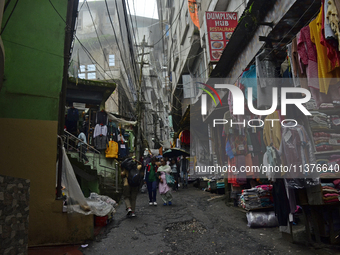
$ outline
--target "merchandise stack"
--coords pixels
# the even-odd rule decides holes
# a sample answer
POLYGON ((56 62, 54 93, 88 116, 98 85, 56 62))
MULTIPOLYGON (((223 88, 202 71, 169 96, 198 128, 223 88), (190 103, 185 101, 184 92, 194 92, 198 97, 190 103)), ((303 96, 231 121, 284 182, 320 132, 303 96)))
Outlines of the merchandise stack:
POLYGON ((340 179, 338 179, 330 183, 324 183, 322 186, 323 199, 324 203, 328 204, 329 203, 335 203, 339 202, 340 194, 339 188, 340 186, 340 179))
POLYGON ((261 202, 258 194, 258 190, 257 188, 254 188, 250 189, 246 189, 242 191, 242 194, 240 198, 240 203, 241 207, 247 210, 258 209, 256 208, 262 207, 261 204, 261 202))
POLYGON ((258 189, 258 192, 261 203, 261 206, 264 207, 269 207, 273 206, 273 197, 272 193, 273 187, 272 185, 260 185, 255 187, 258 189))
POLYGON ((242 194, 240 198, 240 207, 245 208, 243 209, 250 210, 259 209, 271 207, 273 206, 273 200, 272 189, 273 189, 272 185, 259 185, 254 188, 250 189, 246 189, 242 191, 242 194))

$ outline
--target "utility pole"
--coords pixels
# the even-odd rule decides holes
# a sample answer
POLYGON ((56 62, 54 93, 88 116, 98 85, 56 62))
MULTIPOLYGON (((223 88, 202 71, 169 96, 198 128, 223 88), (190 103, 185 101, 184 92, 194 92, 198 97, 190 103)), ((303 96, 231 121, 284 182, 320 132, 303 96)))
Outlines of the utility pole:
POLYGON ((136 159, 139 160, 141 155, 141 139, 142 141, 141 134, 141 127, 142 123, 141 118, 142 113, 141 110, 141 91, 142 79, 143 73, 142 73, 144 65, 144 60, 145 40, 145 34, 143 37, 142 46, 142 52, 141 56, 140 69, 139 82, 137 90, 137 109, 138 113, 137 122, 138 127, 137 136, 137 148, 136 159))

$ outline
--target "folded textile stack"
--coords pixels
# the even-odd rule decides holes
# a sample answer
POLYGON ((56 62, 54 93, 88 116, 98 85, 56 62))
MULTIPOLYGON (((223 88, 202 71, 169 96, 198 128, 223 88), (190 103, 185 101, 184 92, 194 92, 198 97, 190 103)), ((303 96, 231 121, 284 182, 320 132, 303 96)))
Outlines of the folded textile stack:
POLYGON ((258 189, 256 188, 251 188, 253 189, 248 189, 242 190, 242 195, 240 200, 241 202, 241 207, 243 207, 245 209, 249 210, 257 208, 262 207, 260 197, 259 199, 258 193, 258 189))
POLYGON ((334 185, 330 186, 322 186, 323 197, 324 203, 330 203, 339 202, 340 191, 337 189, 333 187, 334 185))
POLYGON ((264 207, 274 206, 273 205, 273 197, 272 192, 273 186, 271 185, 260 185, 255 187, 258 189, 258 194, 261 202, 261 206, 264 207))
POLYGON ((324 129, 326 130, 330 128, 330 119, 328 115, 327 114, 316 111, 311 111, 311 113, 312 115, 308 117, 309 123, 311 128, 314 129, 324 129))
POLYGON ((325 151, 336 150, 340 149, 340 134, 332 133, 318 132, 314 132, 313 137, 314 142, 316 150, 317 151, 325 151))

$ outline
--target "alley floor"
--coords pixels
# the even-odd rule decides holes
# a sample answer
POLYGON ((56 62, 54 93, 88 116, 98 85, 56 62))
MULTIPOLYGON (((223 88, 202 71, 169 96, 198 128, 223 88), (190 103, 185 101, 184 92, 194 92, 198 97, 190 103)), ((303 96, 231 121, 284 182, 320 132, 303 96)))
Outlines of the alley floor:
POLYGON ((159 193, 157 198, 158 206, 148 206, 148 194, 139 194, 137 200, 136 218, 126 218, 125 206, 121 203, 117 209, 114 221, 107 226, 106 231, 97 237, 95 241, 91 242, 88 247, 80 250, 86 255, 131 254, 145 255, 150 254, 156 255, 161 254, 236 254, 240 255, 247 254, 340 254, 340 250, 331 249, 324 247, 316 249, 303 243, 293 244, 287 240, 283 239, 281 234, 277 228, 264 228, 252 229, 247 226, 246 213, 238 208, 226 205, 224 197, 190 187, 186 189, 181 189, 177 192, 173 192, 173 206, 163 206, 159 193))

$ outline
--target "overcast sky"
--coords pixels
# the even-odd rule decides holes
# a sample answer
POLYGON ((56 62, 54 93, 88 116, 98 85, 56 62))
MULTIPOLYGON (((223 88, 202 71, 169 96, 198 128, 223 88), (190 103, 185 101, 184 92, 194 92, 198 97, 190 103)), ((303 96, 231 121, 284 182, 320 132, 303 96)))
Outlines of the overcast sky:
MULTIPOLYGON (((150 18, 158 19, 158 15, 157 8, 156 0, 127 0, 128 5, 129 3, 130 10, 132 15, 135 15, 135 11, 133 10, 136 10, 136 15, 150 18)), ((102 0, 86 0, 89 1, 104 1, 102 0)), ((110 5, 110 2, 114 1, 112 0, 108 0, 108 4, 110 5)), ((84 2, 82 1, 84 0, 79 0, 80 3, 84 2)), ((122 0, 118 0, 116 1, 120 1, 122 0)))

